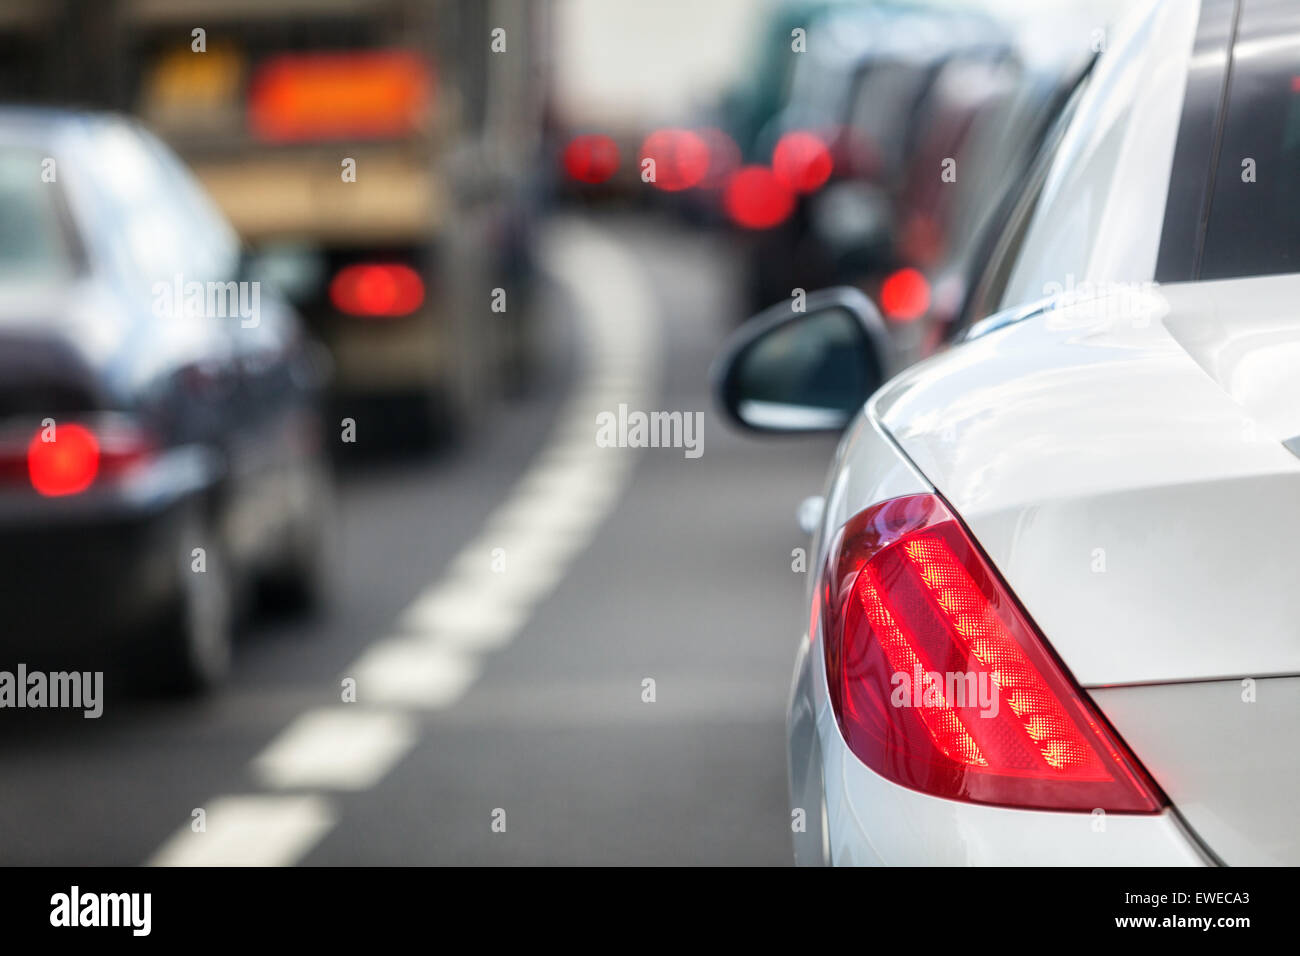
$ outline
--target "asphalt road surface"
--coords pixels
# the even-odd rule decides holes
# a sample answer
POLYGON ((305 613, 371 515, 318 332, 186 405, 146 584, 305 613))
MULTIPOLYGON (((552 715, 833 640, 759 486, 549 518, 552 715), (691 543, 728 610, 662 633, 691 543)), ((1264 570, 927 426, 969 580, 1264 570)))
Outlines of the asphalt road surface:
POLYGON ((0 862, 10 864, 264 863, 287 864, 782 864, 791 858, 785 777, 784 714, 805 579, 791 569, 791 550, 807 545, 793 518, 800 499, 819 490, 833 443, 827 440, 759 441, 730 432, 712 409, 705 373, 735 314, 738 265, 726 242, 662 225, 608 220, 560 223, 545 247, 554 278, 540 297, 549 358, 534 395, 501 407, 487 432, 453 451, 417 460, 372 460, 343 470, 338 493, 338 581, 332 607, 316 621, 257 621, 241 642, 230 686, 198 702, 109 698, 100 720, 54 712, 0 712, 0 862), (631 411, 703 412, 702 450, 598 448, 596 415, 622 403, 631 411))

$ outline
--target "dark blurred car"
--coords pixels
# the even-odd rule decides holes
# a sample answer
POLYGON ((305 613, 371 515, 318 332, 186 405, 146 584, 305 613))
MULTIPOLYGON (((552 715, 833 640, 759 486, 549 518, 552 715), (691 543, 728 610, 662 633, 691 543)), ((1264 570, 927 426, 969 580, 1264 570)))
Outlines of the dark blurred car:
MULTIPOLYGON (((773 5, 755 31, 757 38, 752 55, 753 69, 725 95, 719 109, 718 126, 735 142, 744 163, 765 162, 773 144, 762 139, 788 100, 797 58, 807 53, 793 55, 797 30, 804 30, 805 47, 809 25, 823 17, 825 13, 855 0, 783 0, 773 5)), ((868 8, 873 11, 891 9, 884 4, 868 8)))
POLYGON ((24 15, 0 13, 0 98, 26 103, 87 105, 136 115, 179 154, 246 243, 258 250, 312 332, 332 353, 338 414, 358 420, 362 446, 425 444, 457 435, 473 437, 504 392, 516 392, 532 370, 539 333, 530 323, 529 200, 545 84, 538 80, 549 0, 489 4, 473 0, 183 0, 64 0, 21 4, 24 15), (497 30, 510 38, 508 55, 495 54, 488 44, 497 30))
MULTIPOLYGON (((976 77, 959 70, 936 83, 936 94, 947 101, 974 105, 956 151, 959 172, 956 185, 935 188, 932 177, 918 187, 898 228, 897 258, 890 276, 866 290, 876 297, 890 326, 901 364, 909 364, 952 341, 977 317, 979 289, 975 283, 984 275, 998 245, 1005 241, 1017 208, 1036 191, 1046 173, 1046 164, 1064 128, 1096 56, 1085 47, 1062 39, 1081 32, 1061 31, 1052 39, 1036 29, 1028 29, 1019 46, 1033 45, 1033 54, 1004 61, 997 76, 976 77)), ((949 147, 935 144, 921 149, 920 169, 932 168, 949 147)), ((942 124, 936 125, 942 141, 942 124)))
MULTIPOLYGON (((757 309, 791 295, 794 288, 809 289, 854 281, 864 274, 888 268, 894 245, 897 205, 932 112, 926 103, 936 79, 955 63, 996 64, 1008 55, 1011 40, 998 23, 978 13, 884 4, 830 9, 811 22, 807 53, 796 56, 785 106, 758 136, 757 153, 770 159, 771 191, 787 193, 784 203, 768 202, 771 209, 784 208, 784 214, 754 217, 732 200, 727 210, 733 221, 754 231, 750 288, 750 304, 757 309)), ((750 202, 760 214, 765 196, 750 202)))
POLYGON ((233 624, 255 585, 299 606, 310 605, 322 593, 328 487, 316 401, 328 364, 272 287, 251 279, 235 234, 176 158, 144 129, 117 117, 56 111, 0 109, 0 574, 5 596, 0 655, 25 664, 126 664, 128 673, 169 688, 198 689, 218 682, 228 668, 233 624))
POLYGON ((841 12, 825 19, 822 28, 856 22, 860 39, 841 27, 834 31, 844 52, 836 69, 812 60, 782 123, 784 129, 832 129, 826 140, 835 169, 824 184, 808 191, 787 221, 759 236, 753 261, 757 303, 789 297, 792 289, 853 284, 877 301, 890 333, 895 367, 904 367, 936 350, 963 326, 973 276, 978 274, 1031 176, 1031 168, 1093 58, 1085 29, 1062 29, 1059 19, 1029 17, 1011 25, 918 9, 893 15, 909 29, 879 38, 880 8, 869 17, 841 12), (854 74, 847 93, 836 80, 817 94, 817 76, 825 81, 837 72, 854 74), (860 44, 858 65, 847 71, 855 41, 860 44), (827 125, 835 114, 848 116, 841 126, 827 125), (831 96, 830 116, 817 96, 831 96))

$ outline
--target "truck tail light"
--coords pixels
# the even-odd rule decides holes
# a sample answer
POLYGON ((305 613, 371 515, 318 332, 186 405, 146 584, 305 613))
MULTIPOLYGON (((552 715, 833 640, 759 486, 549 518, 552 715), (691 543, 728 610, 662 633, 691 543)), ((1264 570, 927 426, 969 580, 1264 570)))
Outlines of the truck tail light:
POLYGON ((419 308, 425 297, 425 286, 420 274, 409 266, 398 263, 361 263, 347 266, 336 274, 329 286, 329 297, 335 307, 346 314, 366 318, 395 318, 411 314, 419 308))

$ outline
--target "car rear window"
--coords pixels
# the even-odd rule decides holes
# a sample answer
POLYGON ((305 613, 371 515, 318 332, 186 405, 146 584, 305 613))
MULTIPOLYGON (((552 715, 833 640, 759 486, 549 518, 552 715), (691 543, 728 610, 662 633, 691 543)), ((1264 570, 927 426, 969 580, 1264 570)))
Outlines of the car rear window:
POLYGON ((73 264, 60 215, 57 182, 45 182, 42 174, 44 158, 37 151, 0 145, 0 281, 7 282, 61 277, 73 272, 73 264))
POLYGON ((1199 274, 1202 280, 1300 272, 1300 4, 1292 0, 1243 0, 1228 86, 1219 154, 1199 274))

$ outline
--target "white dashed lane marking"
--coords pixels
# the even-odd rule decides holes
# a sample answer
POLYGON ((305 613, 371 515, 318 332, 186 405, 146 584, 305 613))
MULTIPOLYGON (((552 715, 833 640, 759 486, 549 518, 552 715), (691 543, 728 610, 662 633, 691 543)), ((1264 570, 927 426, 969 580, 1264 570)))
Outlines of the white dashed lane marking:
POLYGON ((480 661, 475 655, 443 645, 432 647, 413 639, 391 638, 375 645, 355 664, 355 674, 358 686, 365 688, 366 701, 389 706, 401 706, 420 709, 435 709, 447 707, 459 699, 476 679, 481 669, 480 661))
POLYGON ((254 772, 270 787, 284 789, 307 789, 314 788, 356 791, 370 788, 413 747, 418 735, 416 722, 404 713, 345 704, 314 710, 301 715, 252 761, 254 772))
POLYGON ((250 866, 277 865, 299 858, 335 825, 335 816, 326 799, 315 796, 258 795, 221 797, 210 801, 204 811, 204 832, 193 831, 194 821, 180 830, 159 849, 148 864, 159 866, 250 866))
POLYGON ((301 859, 334 825, 336 813, 326 797, 310 791, 356 791, 372 787, 417 744, 421 715, 454 706, 481 675, 484 655, 506 647, 523 629, 537 604, 552 593, 616 504, 633 470, 633 451, 596 446, 596 416, 623 403, 633 408, 648 406, 658 382, 659 345, 651 295, 643 269, 616 241, 590 226, 574 222, 555 228, 544 245, 549 271, 571 289, 587 358, 581 380, 560 414, 547 445, 475 536, 450 563, 447 576, 431 584, 403 611, 392 634, 371 645, 341 676, 356 679, 356 702, 312 710, 298 717, 253 762, 254 775, 269 789, 309 791, 303 795, 225 796, 209 801, 206 833, 184 824, 149 862, 170 865, 290 865, 301 859))
POLYGON ((512 639, 524 622, 528 609, 520 604, 493 600, 496 589, 478 577, 457 576, 445 587, 424 595, 399 620, 399 633, 438 640, 464 650, 489 650, 498 648, 512 639))

